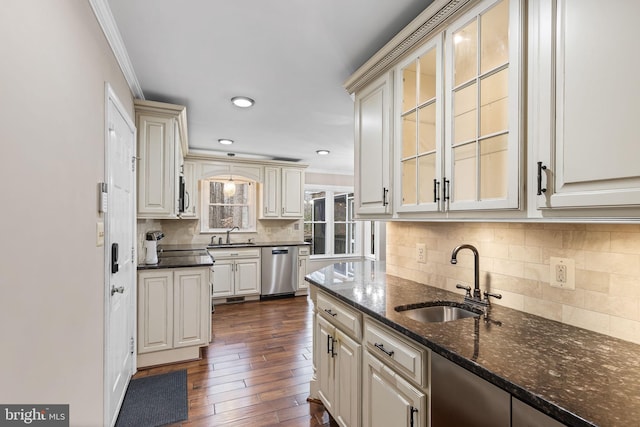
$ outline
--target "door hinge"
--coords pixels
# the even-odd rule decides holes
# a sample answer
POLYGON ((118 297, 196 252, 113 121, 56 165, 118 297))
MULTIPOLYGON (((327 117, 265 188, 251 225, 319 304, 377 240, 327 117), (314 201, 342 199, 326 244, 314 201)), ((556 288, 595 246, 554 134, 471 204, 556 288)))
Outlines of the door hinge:
POLYGON ((133 247, 131 247, 131 262, 134 263, 135 259, 135 248, 133 247))
POLYGON ((134 354, 134 348, 135 344, 134 339, 132 336, 130 339, 130 354, 134 354))
POLYGON ((132 172, 135 172, 136 168, 136 162, 137 158, 134 156, 133 155, 131 159, 132 163, 131 165, 132 169, 132 172))

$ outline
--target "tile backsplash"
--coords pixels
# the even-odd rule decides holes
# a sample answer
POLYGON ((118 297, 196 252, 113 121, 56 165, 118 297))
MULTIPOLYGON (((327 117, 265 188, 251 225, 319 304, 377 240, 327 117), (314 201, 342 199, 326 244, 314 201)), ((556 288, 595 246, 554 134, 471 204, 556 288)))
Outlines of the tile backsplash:
POLYGON ((450 263, 452 249, 464 243, 475 245, 480 254, 480 289, 502 294, 503 298, 492 302, 526 312, 630 341, 640 344, 640 224, 561 224, 523 223, 439 223, 393 222, 387 224, 387 272, 393 275, 453 291, 462 295, 462 291, 454 287, 458 283, 473 285, 473 256, 469 250, 459 252, 457 266, 450 263), (575 261, 575 291, 550 287, 550 257, 568 258, 575 261), (419 242, 426 245, 426 263, 418 263, 416 246, 419 242))

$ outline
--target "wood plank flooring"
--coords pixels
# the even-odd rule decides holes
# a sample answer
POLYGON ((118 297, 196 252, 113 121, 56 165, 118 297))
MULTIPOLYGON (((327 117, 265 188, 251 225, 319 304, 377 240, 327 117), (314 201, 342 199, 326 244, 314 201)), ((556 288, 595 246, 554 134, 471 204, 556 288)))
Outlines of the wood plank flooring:
POLYGON ((283 299, 216 306, 212 319, 213 341, 205 350, 201 360, 151 368, 139 371, 134 378, 179 370, 187 369, 189 413, 188 420, 170 426, 190 427, 219 426, 237 427, 242 426, 260 427, 265 426, 337 426, 322 405, 306 402, 309 395, 309 383, 312 373, 312 304, 305 296, 283 299))

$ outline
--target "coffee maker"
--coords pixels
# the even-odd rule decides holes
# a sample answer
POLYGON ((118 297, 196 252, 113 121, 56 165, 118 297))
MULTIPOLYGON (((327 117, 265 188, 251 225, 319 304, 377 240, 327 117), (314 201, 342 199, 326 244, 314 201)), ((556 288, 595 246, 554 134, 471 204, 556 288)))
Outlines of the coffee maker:
POLYGON ((150 231, 146 233, 146 239, 144 243, 145 252, 145 264, 158 264, 157 247, 157 242, 162 239, 164 235, 162 231, 150 231))

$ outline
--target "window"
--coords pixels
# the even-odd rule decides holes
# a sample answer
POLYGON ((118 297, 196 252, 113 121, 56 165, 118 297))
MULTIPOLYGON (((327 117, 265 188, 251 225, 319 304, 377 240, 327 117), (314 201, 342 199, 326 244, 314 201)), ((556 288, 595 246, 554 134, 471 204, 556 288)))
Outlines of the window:
POLYGON ((305 195, 304 238, 311 246, 311 255, 338 256, 347 256, 358 255, 360 251, 360 224, 353 220, 354 204, 353 192, 325 191, 314 191, 306 190, 305 195))
POLYGON ((224 190, 225 183, 229 183, 229 179, 219 178, 214 178, 203 181, 202 195, 201 232, 216 232, 225 231, 233 227, 239 227, 241 232, 256 232, 256 196, 255 183, 250 181, 234 179, 235 191, 232 195, 225 195, 224 190))

